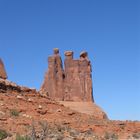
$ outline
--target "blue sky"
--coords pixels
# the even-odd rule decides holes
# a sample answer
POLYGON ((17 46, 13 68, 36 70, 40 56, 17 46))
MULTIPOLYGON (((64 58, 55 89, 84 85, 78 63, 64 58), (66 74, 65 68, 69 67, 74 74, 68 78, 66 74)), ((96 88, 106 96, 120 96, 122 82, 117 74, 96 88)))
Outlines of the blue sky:
POLYGON ((43 80, 45 71, 47 70, 47 57, 52 54, 52 48, 59 47, 63 60, 64 56, 63 54, 65 50, 73 50, 75 53, 75 58, 79 58, 79 53, 83 50, 88 51, 90 60, 91 60, 93 69, 93 80, 94 96, 96 103, 102 107, 108 115, 110 119, 133 120, 140 120, 140 7, 140 0, 39 0, 26 0, 22 1, 18 0, 0 0, 0 56, 4 61, 9 79, 21 85, 32 87, 39 89, 43 80))

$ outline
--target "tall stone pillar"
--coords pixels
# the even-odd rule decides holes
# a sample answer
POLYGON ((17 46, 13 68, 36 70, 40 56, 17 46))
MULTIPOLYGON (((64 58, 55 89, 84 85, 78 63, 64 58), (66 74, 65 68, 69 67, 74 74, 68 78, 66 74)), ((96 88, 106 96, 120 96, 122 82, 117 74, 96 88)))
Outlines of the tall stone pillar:
POLYGON ((92 73, 91 64, 88 58, 88 53, 86 52, 81 52, 80 56, 79 67, 79 72, 81 84, 81 92, 83 99, 83 101, 93 101, 94 103, 93 95, 92 80, 92 73))
POLYGON ((64 96, 63 98, 64 82, 63 84, 64 78, 64 74, 62 65, 62 61, 60 56, 59 53, 59 49, 55 48, 54 51, 54 55, 49 57, 48 60, 48 70, 45 76, 45 79, 43 84, 41 88, 41 91, 45 93, 51 98, 57 100, 63 100, 64 96))
POLYGON ((64 95, 66 101, 94 101, 92 96, 92 83, 91 66, 90 61, 89 61, 87 52, 82 52, 80 55, 80 59, 78 60, 74 60, 73 57, 73 52, 69 51, 65 52, 65 91, 64 95))
POLYGON ((63 54, 65 54, 65 59, 64 63, 65 67, 64 65, 65 70, 64 68, 65 74, 65 87, 64 91, 65 89, 64 94, 64 99, 65 101, 69 101, 73 100, 74 96, 73 98, 73 94, 74 88, 71 87, 73 87, 74 77, 73 78, 74 69, 73 62, 74 64, 73 56, 73 52, 71 51, 67 51, 63 54))

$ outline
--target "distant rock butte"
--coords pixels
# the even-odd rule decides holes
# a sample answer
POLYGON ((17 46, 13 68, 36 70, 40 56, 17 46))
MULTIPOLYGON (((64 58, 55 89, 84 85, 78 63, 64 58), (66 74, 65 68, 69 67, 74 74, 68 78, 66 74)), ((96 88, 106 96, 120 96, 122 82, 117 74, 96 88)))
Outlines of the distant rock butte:
POLYGON ((73 101, 77 102, 81 101, 88 102, 94 102, 92 91, 92 76, 91 72, 92 72, 91 68, 91 64, 89 59, 88 58, 88 53, 86 52, 81 52, 80 57, 78 60, 73 59, 73 57, 74 53, 71 51, 67 51, 65 52, 64 69, 61 57, 59 54, 59 49, 57 48, 54 49, 54 54, 48 58, 48 70, 45 75, 45 78, 40 90, 41 92, 46 94, 51 98, 58 101, 73 101))
POLYGON ((5 79, 7 79, 7 75, 5 69, 4 64, 1 58, 0 61, 0 78, 5 79))

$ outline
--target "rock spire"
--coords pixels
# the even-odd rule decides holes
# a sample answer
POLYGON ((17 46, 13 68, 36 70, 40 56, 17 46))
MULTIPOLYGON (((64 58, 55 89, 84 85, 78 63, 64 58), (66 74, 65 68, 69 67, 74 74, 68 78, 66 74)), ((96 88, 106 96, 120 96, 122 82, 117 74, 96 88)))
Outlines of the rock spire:
POLYGON ((65 53, 64 68, 63 68, 61 56, 59 54, 59 49, 57 48, 54 49, 54 54, 48 58, 48 71, 46 72, 44 81, 40 91, 47 94, 49 97, 55 100, 62 101, 92 101, 94 102, 92 91, 92 81, 91 68, 91 64, 88 58, 88 53, 86 52, 81 52, 80 57, 77 61, 73 57, 74 53, 71 51, 66 51, 65 53))

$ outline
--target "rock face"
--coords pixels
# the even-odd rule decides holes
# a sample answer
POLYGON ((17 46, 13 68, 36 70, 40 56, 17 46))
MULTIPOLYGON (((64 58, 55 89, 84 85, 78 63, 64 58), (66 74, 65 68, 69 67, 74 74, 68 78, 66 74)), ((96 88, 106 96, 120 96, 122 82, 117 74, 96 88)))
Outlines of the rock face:
POLYGON ((0 78, 5 79, 7 79, 7 76, 4 65, 2 60, 0 58, 0 78))
POLYGON ((12 93, 16 93, 16 92, 20 94, 24 94, 29 93, 27 94, 31 93, 34 94, 32 93, 37 94, 38 94, 36 90, 37 89, 33 89, 26 87, 20 86, 8 80, 0 78, 0 93, 5 93, 9 92, 12 93))
POLYGON ((95 102, 94 101, 92 94, 92 81, 91 68, 91 64, 88 58, 88 56, 87 52, 82 52, 80 55, 80 59, 76 60, 73 59, 73 52, 71 51, 67 51, 65 52, 65 56, 64 69, 63 69, 61 57, 59 54, 59 49, 54 49, 54 55, 49 57, 48 60, 48 70, 45 76, 45 79, 40 91, 44 93, 49 94, 47 95, 53 99, 60 101, 86 101, 84 102, 91 101, 95 102))
POLYGON ((63 100, 64 86, 64 79, 65 77, 62 65, 62 61, 60 56, 59 53, 59 49, 55 48, 54 51, 54 55, 49 57, 48 60, 48 70, 45 76, 45 79, 43 84, 41 88, 41 91, 47 94, 50 98, 58 100, 63 100))

